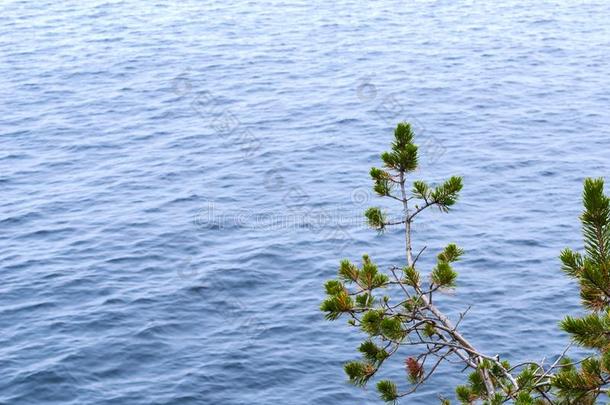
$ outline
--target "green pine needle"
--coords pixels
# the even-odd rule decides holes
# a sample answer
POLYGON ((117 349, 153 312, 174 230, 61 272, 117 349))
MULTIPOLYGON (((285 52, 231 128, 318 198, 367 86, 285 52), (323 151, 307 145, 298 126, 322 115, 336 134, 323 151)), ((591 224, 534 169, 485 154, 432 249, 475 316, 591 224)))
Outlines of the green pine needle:
POLYGON ((396 385, 392 382, 388 380, 382 380, 377 383, 377 389, 380 395, 380 397, 383 401, 393 403, 398 399, 398 391, 396 385))

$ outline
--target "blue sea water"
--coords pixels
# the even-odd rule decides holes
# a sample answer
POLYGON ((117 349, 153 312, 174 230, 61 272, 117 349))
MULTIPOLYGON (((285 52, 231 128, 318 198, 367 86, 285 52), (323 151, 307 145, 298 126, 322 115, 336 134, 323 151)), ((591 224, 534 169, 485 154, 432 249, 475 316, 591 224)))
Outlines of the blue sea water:
MULTIPOLYGON (((362 390, 346 385, 341 363, 355 358, 361 336, 341 322, 330 324, 319 311, 324 281, 334 275, 340 258, 356 260, 366 252, 383 268, 404 261, 401 231, 389 231, 381 236, 363 226, 360 213, 370 205, 385 204, 370 193, 368 171, 391 140, 393 126, 402 119, 414 123, 423 161, 413 179, 441 180, 453 174, 463 175, 466 188, 452 214, 426 213, 416 226, 416 248, 428 246, 421 263, 429 268, 438 249, 454 241, 466 250, 456 291, 437 303, 454 317, 472 305, 461 329, 481 349, 514 361, 552 359, 568 342, 556 324, 567 313, 580 313, 576 286, 560 272, 557 257, 562 247, 581 247, 578 219, 582 181, 586 176, 610 177, 610 48, 609 3, 602 1, 481 2, 477 1, 193 1, 5 1, 0 3, 0 404, 379 404, 374 389, 362 390)), ((447 395, 466 377, 448 365, 407 403, 430 404, 447 395)), ((398 358, 387 370, 400 380, 402 364, 398 358)))

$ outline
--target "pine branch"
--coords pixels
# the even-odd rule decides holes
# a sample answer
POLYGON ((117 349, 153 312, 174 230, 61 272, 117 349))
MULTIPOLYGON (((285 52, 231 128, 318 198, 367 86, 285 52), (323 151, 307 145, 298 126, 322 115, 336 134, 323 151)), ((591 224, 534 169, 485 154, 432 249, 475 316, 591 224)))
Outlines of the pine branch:
POLYGON ((327 296, 321 307, 329 320, 335 320, 346 314, 350 325, 369 335, 358 349, 364 359, 346 363, 345 370, 351 383, 363 386, 374 377, 383 364, 404 348, 419 348, 419 354, 408 358, 406 372, 413 386, 403 391, 391 380, 378 381, 377 386, 381 399, 387 402, 394 402, 414 392, 431 377, 443 362, 456 362, 471 370, 467 384, 455 388, 458 399, 467 405, 480 401, 492 405, 510 402, 516 405, 551 404, 593 404, 599 395, 607 393, 610 376, 610 200, 603 193, 603 180, 586 180, 582 199, 586 210, 581 217, 586 251, 582 254, 566 248, 561 254, 562 270, 580 283, 582 303, 594 312, 580 318, 566 317, 561 325, 578 345, 596 350, 597 354, 575 362, 565 357, 570 345, 546 370, 543 362, 524 362, 512 367, 507 361, 487 354, 476 348, 458 329, 470 307, 461 313, 455 325, 436 304, 437 295, 456 286, 457 273, 453 266, 465 252, 451 242, 437 256, 436 266, 430 270, 426 282, 418 268, 418 261, 426 246, 413 258, 413 223, 421 212, 434 205, 444 212, 448 212, 458 199, 463 180, 456 176, 433 188, 421 180, 415 181, 409 195, 406 185, 408 174, 417 169, 418 149, 413 143, 414 135, 409 124, 401 123, 396 128, 391 150, 380 155, 385 169, 371 168, 374 190, 380 197, 388 197, 401 203, 401 219, 387 220, 387 214, 378 207, 369 208, 365 213, 369 225, 381 233, 389 226, 404 225, 405 265, 389 267, 389 277, 365 255, 360 267, 342 260, 337 280, 331 280, 325 285, 327 296), (411 208, 408 203, 413 199, 423 200, 423 205, 411 208), (399 196, 391 193, 395 188, 399 188, 399 196), (401 298, 392 301, 397 292, 401 298), (434 363, 428 370, 428 360, 434 363))

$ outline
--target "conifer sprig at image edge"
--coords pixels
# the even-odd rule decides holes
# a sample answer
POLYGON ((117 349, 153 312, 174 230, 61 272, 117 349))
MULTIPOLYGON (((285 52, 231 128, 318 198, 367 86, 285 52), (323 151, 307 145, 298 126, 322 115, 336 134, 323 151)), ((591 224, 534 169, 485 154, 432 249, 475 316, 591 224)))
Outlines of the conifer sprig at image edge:
MULTIPOLYGON (((359 265, 348 259, 340 260, 337 278, 325 282, 326 298, 320 306, 327 320, 334 321, 343 317, 364 339, 357 349, 358 358, 345 364, 344 369, 350 383, 360 387, 366 386, 387 361, 401 361, 403 371, 392 379, 382 379, 375 383, 380 399, 388 403, 396 403, 416 391, 431 378, 443 362, 461 362, 464 371, 470 370, 464 384, 456 387, 454 397, 461 404, 497 404, 536 405, 571 404, 586 405, 595 404, 600 397, 607 396, 610 379, 610 200, 604 193, 604 179, 585 179, 583 201, 585 209, 581 217, 584 239, 584 252, 564 249, 560 257, 563 271, 578 282, 581 300, 587 315, 580 317, 567 316, 559 325, 573 340, 553 363, 530 361, 513 365, 496 354, 486 354, 479 350, 458 329, 467 309, 452 321, 438 306, 437 296, 456 288, 458 274, 454 267, 465 252, 452 241, 436 254, 436 264, 430 269, 420 269, 420 256, 427 253, 425 245, 415 252, 413 240, 413 224, 423 211, 433 209, 448 214, 457 202, 463 186, 462 177, 454 176, 437 185, 410 178, 418 167, 418 149, 410 123, 402 122, 395 128, 390 150, 380 154, 382 166, 370 169, 374 192, 379 196, 395 201, 400 215, 391 217, 380 207, 369 207, 364 214, 369 226, 381 234, 394 227, 404 227, 405 260, 381 271, 371 257, 365 253, 359 265), (573 343, 589 350, 591 354, 577 362, 568 358, 567 353, 573 343)), ((441 404, 447 405, 452 402, 441 393, 437 393, 441 404)))

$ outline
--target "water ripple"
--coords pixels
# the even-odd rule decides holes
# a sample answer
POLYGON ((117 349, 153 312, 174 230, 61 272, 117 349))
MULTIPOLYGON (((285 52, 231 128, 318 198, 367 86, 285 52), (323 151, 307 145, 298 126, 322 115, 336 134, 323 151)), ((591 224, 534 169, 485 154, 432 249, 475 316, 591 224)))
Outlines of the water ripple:
MULTIPOLYGON (((345 385, 340 364, 354 358, 359 337, 324 321, 318 310, 324 280, 334 275, 339 259, 369 253, 384 266, 401 262, 401 235, 390 231, 382 238, 351 219, 378 200, 360 191, 369 183, 367 172, 389 140, 396 120, 410 120, 416 125, 423 164, 418 176, 436 181, 455 173, 466 178, 462 201, 451 216, 428 215, 416 229, 419 244, 433 252, 451 240, 466 248, 457 292, 438 303, 452 315, 474 304, 462 326, 481 348, 517 361, 551 356, 567 342, 555 325, 564 314, 580 310, 574 285, 560 273, 557 255, 563 247, 581 245, 577 220, 582 179, 587 176, 607 176, 610 171, 608 63, 607 1, 518 3, 358 1, 298 2, 290 0, 162 3, 139 0, 68 2, 9 0, 0 5, 0 114, 0 268, 0 404, 327 404, 376 403, 374 390, 361 391, 345 385)), ((412 399, 417 403, 435 403, 438 393, 447 395, 464 377, 448 366, 412 399)), ((431 254, 421 264, 430 266, 435 255, 431 254)))

